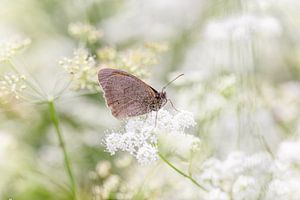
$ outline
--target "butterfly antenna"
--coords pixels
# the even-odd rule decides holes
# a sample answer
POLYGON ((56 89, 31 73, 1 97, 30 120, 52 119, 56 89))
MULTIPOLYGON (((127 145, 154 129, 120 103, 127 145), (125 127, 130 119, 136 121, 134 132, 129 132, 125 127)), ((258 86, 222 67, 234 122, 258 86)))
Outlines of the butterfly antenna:
POLYGON ((180 77, 184 75, 185 74, 181 74, 179 75, 165 85, 162 89, 163 92, 167 87, 168 86, 173 82, 180 77))

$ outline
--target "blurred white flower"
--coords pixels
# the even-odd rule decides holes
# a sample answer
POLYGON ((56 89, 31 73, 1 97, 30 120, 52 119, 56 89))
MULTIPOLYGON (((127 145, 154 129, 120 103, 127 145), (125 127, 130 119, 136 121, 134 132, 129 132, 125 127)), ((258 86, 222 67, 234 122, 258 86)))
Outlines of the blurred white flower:
POLYGON ((178 113, 174 115, 165 110, 161 109, 158 113, 158 117, 156 122, 155 112, 149 113, 146 119, 141 117, 137 117, 129 119, 125 127, 124 133, 114 132, 106 136, 104 143, 108 152, 113 155, 118 151, 125 151, 136 157, 136 158, 140 164, 149 164, 157 160, 157 152, 158 136, 161 134, 180 134, 185 135, 185 129, 194 126, 195 122, 190 112, 183 111, 178 113))
POLYGON ((97 42, 103 36, 103 32, 95 27, 89 24, 80 22, 75 22, 77 23, 73 23, 69 24, 68 30, 70 34, 71 35, 75 38, 92 43, 97 42))
POLYGON ((230 196, 227 193, 223 192, 219 189, 214 189, 210 191, 205 199, 208 200, 230 200, 230 196))
POLYGON ((292 173, 293 175, 293 170, 291 170, 289 163, 285 163, 280 161, 277 159, 276 161, 275 159, 271 168, 271 172, 273 177, 275 178, 279 178, 279 179, 283 178, 287 178, 293 176, 292 173))
POLYGON ((9 60, 10 59, 18 53, 25 49, 31 44, 31 40, 29 38, 23 39, 17 38, 13 38, 15 39, 8 39, 7 41, 3 42, 0 43, 0 62, 9 60))
POLYGON ((289 180, 280 180, 276 179, 272 181, 269 185, 268 189, 266 193, 266 197, 265 200, 296 200, 300 199, 300 192, 299 187, 300 183, 300 179, 298 178, 294 179, 292 178, 289 180))
POLYGON ((258 199, 260 192, 260 187, 255 178, 254 177, 244 176, 243 175, 239 177, 238 178, 233 185, 232 191, 232 195, 234 200, 254 200, 258 199))
POLYGON ((247 157, 246 156, 243 152, 235 151, 237 152, 232 152, 230 153, 225 161, 223 161, 222 168, 223 172, 230 174, 226 171, 230 171, 231 176, 232 175, 230 178, 236 177, 238 175, 243 171, 243 165, 246 160, 247 157))
POLYGON ((108 177, 105 181, 103 185, 103 188, 106 190, 110 191, 115 190, 118 186, 120 182, 120 177, 117 175, 112 175, 108 177))
POLYGON ((0 77, 0 98, 5 98, 9 96, 12 96, 19 100, 20 96, 26 87, 26 85, 24 81, 25 80, 25 76, 21 75, 9 74, 1 76, 0 77))
POLYGON ((273 160, 270 154, 265 152, 259 152, 257 153, 247 157, 248 158, 244 160, 243 165, 243 172, 244 172, 253 176, 257 177, 266 176, 271 173, 270 170, 273 166, 273 160))
MULTIPOLYGON (((253 200, 258 199, 262 194, 265 200, 281 200, 285 199, 298 200, 300 197, 299 187, 300 181, 300 175, 299 170, 296 166, 300 166, 295 163, 296 153, 289 151, 283 151, 284 158, 288 158, 288 160, 280 160, 282 157, 281 151, 279 151, 278 160, 273 160, 271 156, 265 152, 258 153, 248 156, 241 152, 232 152, 223 162, 213 157, 205 161, 201 166, 201 173, 196 175, 198 181, 204 183, 209 190, 209 195, 214 196, 220 195, 220 198, 215 197, 215 199, 220 199, 223 194, 231 195, 234 200, 253 200), (295 165, 288 165, 290 161, 295 165)), ((295 143, 289 146, 296 146, 295 143)), ((283 146, 288 145, 283 142, 283 146)))
POLYGON ((233 192, 233 195, 236 195, 234 199, 248 199, 245 197, 249 197, 249 199, 255 199, 259 193, 254 193, 262 188, 262 187, 268 180, 271 175, 272 160, 270 156, 266 153, 259 153, 247 156, 242 152, 231 152, 228 156, 224 161, 214 158, 210 158, 203 163, 201 167, 201 174, 197 174, 197 180, 205 184, 207 188, 209 188, 212 190, 219 187, 222 191, 230 193, 233 192))
POLYGON ((109 199, 110 194, 116 191, 120 184, 120 177, 117 175, 110 175, 109 177, 105 179, 101 187, 97 185, 92 188, 93 190, 93 192, 96 197, 100 197, 100 199, 109 199))
POLYGON ((102 178, 103 178, 109 175, 111 168, 112 167, 110 162, 105 160, 103 161, 101 161, 97 164, 96 169, 97 174, 102 178))
POLYGON ((221 186, 220 185, 220 179, 222 164, 218 159, 214 158, 210 158, 204 162, 201 167, 202 168, 202 172, 197 178, 202 182, 207 185, 207 188, 212 188, 221 186))
POLYGON ((165 132, 167 133, 159 134, 160 145, 161 143, 160 149, 164 151, 165 152, 172 152, 172 154, 176 154, 184 158, 189 158, 191 155, 191 153, 199 151, 201 148, 201 140, 197 137, 193 135, 174 132, 165 132))
POLYGON ((128 167, 132 162, 132 157, 126 154, 126 155, 121 156, 114 160, 115 165, 119 168, 121 168, 128 167))
POLYGON ((81 48, 74 51, 73 56, 72 58, 65 58, 60 61, 59 62, 60 65, 69 73, 72 78, 73 82, 73 89, 75 90, 84 89, 93 90, 91 91, 99 90, 97 79, 97 70, 96 63, 95 59, 91 56, 89 54, 87 50, 81 48))
POLYGON ((281 143, 279 149, 277 153, 278 157, 279 160, 284 163, 288 165, 295 165, 300 166, 300 142, 299 140, 297 141, 285 141, 281 143))

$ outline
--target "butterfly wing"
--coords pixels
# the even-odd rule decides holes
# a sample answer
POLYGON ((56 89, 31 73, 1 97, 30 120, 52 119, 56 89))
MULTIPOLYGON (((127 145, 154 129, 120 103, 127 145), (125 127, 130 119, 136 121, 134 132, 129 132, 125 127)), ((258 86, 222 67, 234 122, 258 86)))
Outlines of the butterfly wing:
POLYGON ((150 112, 149 104, 154 97, 157 91, 136 77, 126 72, 119 70, 106 68, 102 69, 98 72, 98 79, 101 86, 103 90, 107 105, 111 108, 112 113, 115 117, 120 119, 128 117, 136 116, 144 114, 150 112))

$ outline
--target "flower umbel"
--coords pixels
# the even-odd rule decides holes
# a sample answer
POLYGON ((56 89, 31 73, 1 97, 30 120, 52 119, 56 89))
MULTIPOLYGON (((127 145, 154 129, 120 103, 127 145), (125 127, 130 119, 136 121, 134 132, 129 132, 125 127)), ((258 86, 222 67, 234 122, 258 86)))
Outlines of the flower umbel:
POLYGON ((31 40, 29 38, 23 39, 19 39, 15 38, 17 39, 9 39, 9 40, 5 42, 0 44, 0 62, 6 61, 10 59, 14 56, 21 51, 25 49, 31 44, 31 40))
POLYGON ((0 76, 0 98, 3 98, 11 96, 16 97, 14 98, 19 99, 20 97, 20 95, 26 87, 25 82, 24 84, 25 76, 21 75, 9 74, 6 75, 0 76))
POLYGON ((105 145, 108 152, 113 155, 118 151, 125 151, 129 153, 135 157, 139 163, 143 165, 152 163, 158 159, 157 151, 158 139, 160 134, 180 134, 184 135, 186 129, 195 125, 195 122, 193 118, 191 113, 184 111, 178 113, 173 115, 169 112, 165 110, 161 110, 156 114, 158 114, 157 123, 155 127, 155 112, 149 114, 146 118, 140 117, 133 118, 128 121, 125 127, 124 132, 114 132, 106 136, 104 140, 105 145))
POLYGON ((76 38, 83 41, 87 41, 91 43, 94 43, 101 38, 102 38, 103 34, 103 32, 95 27, 91 25, 86 23, 77 22, 75 23, 71 23, 68 28, 69 33, 75 38, 76 38))
POLYGON ((71 75, 73 82, 73 88, 74 90, 87 89, 93 91, 98 90, 99 88, 97 82, 97 75, 96 77, 97 71, 96 62, 94 58, 93 57, 89 55, 88 51, 85 49, 79 49, 75 50, 72 58, 65 58, 58 63, 71 75))

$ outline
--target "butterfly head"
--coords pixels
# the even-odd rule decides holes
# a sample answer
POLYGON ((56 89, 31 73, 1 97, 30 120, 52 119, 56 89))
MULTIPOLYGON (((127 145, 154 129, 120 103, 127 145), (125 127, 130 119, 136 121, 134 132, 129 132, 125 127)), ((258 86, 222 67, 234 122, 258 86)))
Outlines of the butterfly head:
POLYGON ((166 96, 166 92, 164 91, 162 91, 158 93, 156 98, 161 99, 166 99, 167 97, 166 96))
POLYGON ((164 92, 160 92, 161 99, 162 103, 162 106, 160 107, 162 107, 166 104, 168 100, 167 97, 166 92, 162 91, 164 92))
POLYGON ((167 96, 165 91, 162 91, 158 93, 156 99, 157 97, 158 103, 159 101, 160 108, 164 106, 167 102, 167 96))
POLYGON ((167 102, 166 92, 162 91, 163 92, 157 92, 154 99, 153 100, 150 104, 149 107, 150 105, 150 110, 155 111, 157 111, 164 106, 167 102))

